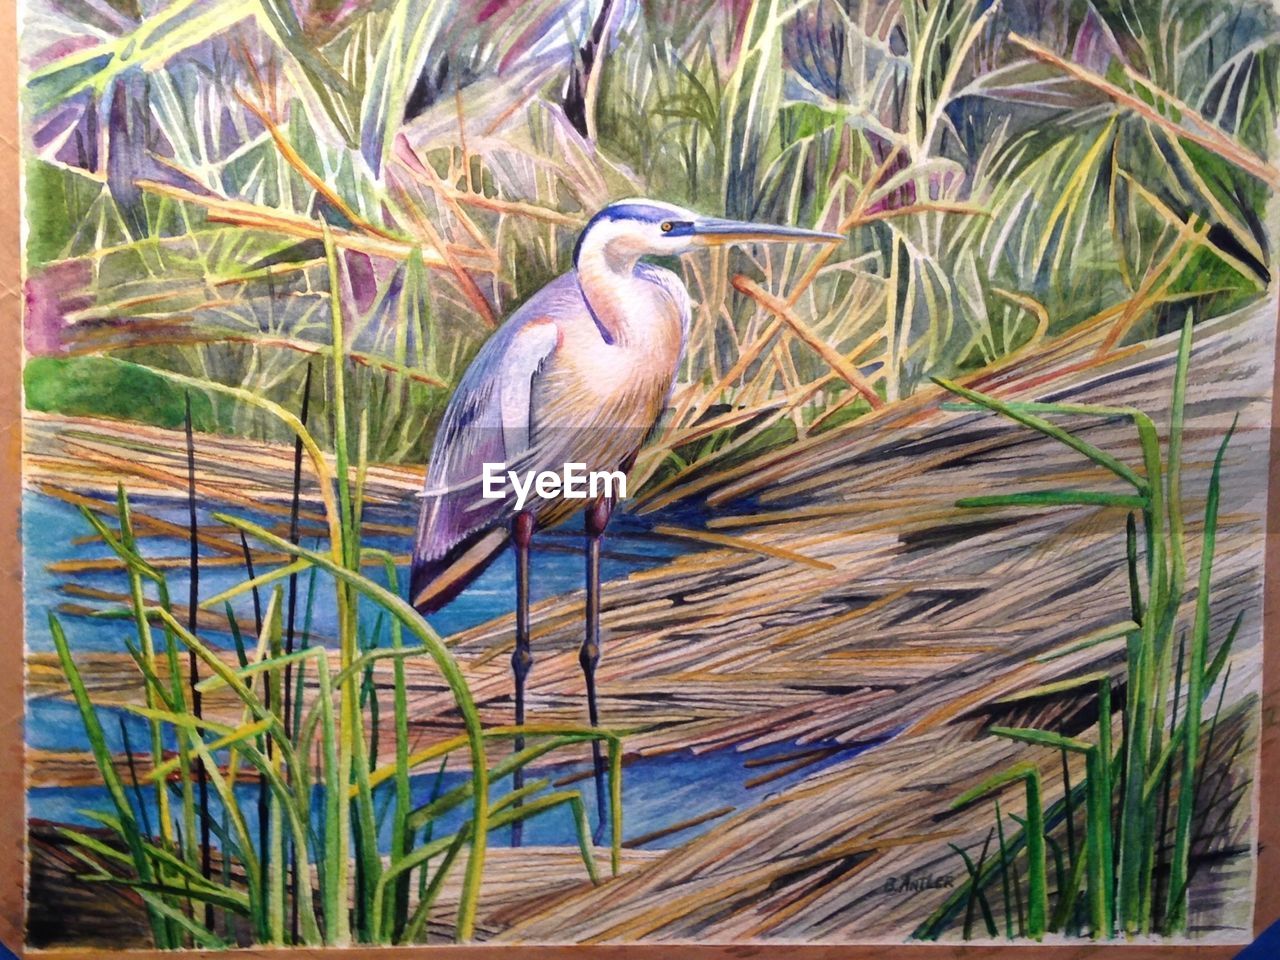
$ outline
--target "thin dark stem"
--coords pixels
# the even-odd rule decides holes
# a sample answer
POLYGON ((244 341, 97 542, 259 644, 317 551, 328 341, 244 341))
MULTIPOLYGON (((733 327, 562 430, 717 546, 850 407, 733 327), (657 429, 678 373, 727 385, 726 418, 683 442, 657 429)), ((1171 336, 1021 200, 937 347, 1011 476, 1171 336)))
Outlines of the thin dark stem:
MULTIPOLYGON (((199 601, 199 534, 196 494, 196 468, 190 394, 184 393, 185 438, 187 451, 189 540, 190 544, 188 618, 188 629, 194 636, 197 630, 197 617, 199 601)), ((208 880, 212 878, 212 844, 207 771, 203 758, 196 758, 195 768, 200 816, 200 859, 202 876, 208 880)), ((203 718, 202 695, 198 686, 200 679, 197 655, 192 648, 188 652, 189 683, 193 716, 198 720, 203 718)), ((204 923, 207 929, 214 930, 214 910, 212 904, 206 902, 204 910, 204 923)))
POLYGON ((137 773, 134 753, 131 747, 130 740, 123 716, 117 717, 127 762, 132 788, 138 808, 138 814, 145 837, 154 837, 149 814, 143 796, 137 773))
MULTIPOLYGON (((255 636, 261 636, 263 623, 262 614, 261 599, 259 589, 255 586, 251 591, 254 610, 255 624, 255 636)), ((251 580, 255 578, 252 556, 245 534, 241 531, 240 537, 244 562, 248 579, 251 580)))
MULTIPOLYGON (((295 439, 292 494, 289 527, 289 541, 296 546, 299 542, 300 492, 304 448, 300 437, 295 439)), ((288 604, 284 640, 286 656, 294 652, 296 615, 298 594, 298 573, 292 573, 288 582, 288 604)), ((283 703, 283 719, 286 734, 292 731, 291 693, 292 664, 285 665, 283 703)), ((299 417, 303 427, 307 425, 311 389, 312 367, 308 364, 304 381, 303 394, 299 417)))
MULTIPOLYGON (((1121 732, 1119 751, 1123 763, 1118 792, 1118 810, 1126 811, 1132 774, 1130 739, 1135 732, 1134 704, 1139 680, 1135 667, 1139 660, 1140 638, 1133 632, 1126 640, 1126 661, 1128 665, 1124 704, 1121 708, 1121 732)), ((1131 615, 1135 624, 1142 625, 1145 612, 1139 578, 1139 565, 1137 519, 1131 511, 1126 517, 1126 559, 1131 615)), ((1118 840, 1113 845, 1113 860, 1111 867, 1114 876, 1120 877, 1126 836, 1123 815, 1118 840)), ((1149 558, 1151 546, 1149 532, 1147 538, 1147 552, 1149 558)), ((1112 758, 1104 758, 1109 764, 1112 758)), ((1117 895, 1117 910, 1120 901, 1117 895)))
POLYGON ((1126 561, 1131 612, 1131 616, 1135 623, 1141 624, 1144 610, 1138 574, 1136 517, 1131 511, 1126 518, 1126 561))
MULTIPOLYGON (((301 484, 302 460, 304 451, 301 437, 296 437, 294 449, 293 481, 289 529, 289 541, 296 546, 299 541, 300 490, 301 484)), ((298 574, 294 573, 288 579, 288 601, 284 641, 284 648, 286 655, 294 653, 295 630, 298 590, 298 574)), ((290 842, 290 925, 293 943, 299 942, 299 933, 297 851, 290 842)), ((293 729, 291 703, 293 692, 293 663, 287 663, 284 670, 282 718, 286 735, 292 735, 293 729)), ((300 413, 300 422, 305 427, 308 419, 312 374, 312 366, 307 364, 300 413)))

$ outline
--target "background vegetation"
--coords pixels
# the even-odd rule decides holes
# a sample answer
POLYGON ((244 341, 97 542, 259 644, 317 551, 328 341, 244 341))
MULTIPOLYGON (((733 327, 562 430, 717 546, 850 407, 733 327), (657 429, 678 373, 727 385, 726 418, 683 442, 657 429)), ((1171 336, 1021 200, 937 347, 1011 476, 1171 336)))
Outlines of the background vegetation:
MULTIPOLYGON (((32 353, 94 358, 27 368, 32 406, 87 412, 141 375, 131 364, 169 369, 245 388, 297 410, 307 355, 330 350, 320 223, 330 223, 342 255, 342 300, 351 319, 349 404, 369 410, 371 459, 421 461, 449 388, 496 321, 552 276, 568 268, 577 229, 594 210, 623 195, 645 194, 719 213, 843 230, 850 239, 813 257, 807 250, 721 252, 681 264, 698 310, 670 432, 644 466, 686 477, 713 462, 857 415, 877 397, 902 397, 930 378, 976 368, 1093 321, 1107 323, 1106 349, 1178 324, 1187 309, 1207 319, 1261 295, 1270 274, 1263 208, 1277 174, 1266 163, 1277 118, 1277 19, 1265 3, 897 0, 461 3, 438 0, 337 4, 267 1, 79 4, 50 0, 28 6, 26 50, 28 343, 32 353), (793 306, 795 323, 782 323, 727 279, 742 270, 793 306), (814 345, 827 345, 848 361, 841 374, 814 345)), ((224 398, 196 414, 201 427, 286 439, 279 426, 224 398)), ((331 445, 331 389, 317 391, 316 436, 331 445)), ((171 403, 135 415, 171 424, 171 403)))

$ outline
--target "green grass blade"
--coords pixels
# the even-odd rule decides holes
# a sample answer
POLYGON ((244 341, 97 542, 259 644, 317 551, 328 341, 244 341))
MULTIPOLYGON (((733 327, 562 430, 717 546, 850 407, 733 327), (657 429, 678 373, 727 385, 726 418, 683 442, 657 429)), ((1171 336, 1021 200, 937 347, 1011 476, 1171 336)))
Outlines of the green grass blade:
POLYGON ((1007 402, 969 389, 944 378, 934 378, 935 382, 947 390, 1039 432, 1077 451, 1096 464, 1106 469, 1132 485, 1142 494, 1146 494, 1148 482, 1113 456, 1034 414, 1021 411, 1007 402))
MULTIPOLYGON (((144 699, 148 707, 155 707, 158 697, 175 710, 178 706, 172 699, 172 689, 159 693, 165 687, 158 678, 156 649, 151 626, 146 614, 146 601, 143 584, 144 575, 158 581, 160 575, 135 552, 133 541, 128 500, 122 484, 117 486, 117 512, 121 526, 119 536, 114 535, 98 517, 84 508, 82 513, 107 545, 126 565, 129 587, 129 601, 145 673, 156 681, 144 683, 144 699)), ((163 784, 157 783, 155 789, 157 819, 162 838, 168 845, 174 842, 169 795, 163 784)), ((152 766, 163 763, 163 733, 157 721, 149 725, 152 766)))
POLYGON ((488 772, 485 763, 484 738, 477 711, 464 677, 452 655, 422 618, 406 601, 358 573, 340 565, 330 558, 293 544, 257 525, 219 513, 214 519, 228 523, 267 544, 298 557, 307 557, 315 565, 348 584, 392 615, 421 642, 450 687, 467 731, 472 767, 473 819, 486 830, 478 830, 473 840, 459 911, 459 938, 468 940, 474 927, 475 909, 484 857, 485 842, 481 837, 487 829, 487 796, 488 772))
POLYGON ((172 900, 186 899, 221 907, 243 915, 249 914, 246 898, 237 891, 226 891, 197 883, 193 880, 187 880, 181 885, 139 881, 111 876, 105 876, 100 878, 88 877, 83 879, 120 886, 142 893, 149 893, 172 900))
POLYGON ((1110 936, 1112 925, 1111 915, 1113 891, 1110 879, 1111 855, 1110 843, 1111 829, 1111 810, 1109 781, 1104 769, 1109 766, 1100 750, 1092 749, 1086 755, 1086 847, 1083 858, 1088 863, 1088 901, 1091 923, 1095 936, 1110 936))
POLYGON ((1200 745, 1202 705, 1209 633, 1210 598, 1221 486, 1221 471, 1227 448, 1235 429, 1234 422, 1221 442, 1213 464, 1206 502, 1198 587, 1187 681, 1186 731, 1183 748, 1183 760, 1177 805, 1176 833, 1172 856, 1166 917, 1170 930, 1174 932, 1185 929, 1187 918, 1186 889, 1189 877, 1189 860, 1195 799, 1195 784, 1200 745))
POLYGON ((1079 639, 1058 647, 1035 658, 1035 662, 1048 662, 1126 636, 1139 630, 1138 623, 1131 621, 1124 621, 1091 632, 1079 639))
POLYGON ((1171 554, 1173 563, 1173 595, 1180 595, 1180 585, 1185 579, 1185 549, 1181 498, 1182 448, 1189 361, 1192 343, 1193 315, 1189 310, 1184 320, 1179 343, 1171 404, 1170 427, 1167 451, 1167 505, 1171 554))
MULTIPOLYGON (((434 801, 412 810, 407 819, 408 828, 415 831, 461 804, 473 798, 474 784, 468 781, 450 790, 434 801)), ((487 779, 492 782, 499 780, 536 759, 564 746, 590 739, 585 737, 557 738, 541 743, 534 744, 517 753, 509 755, 493 767, 488 773, 487 779)))
POLYGON ((231 945, 191 918, 180 909, 173 906, 164 897, 146 890, 139 890, 139 894, 149 909, 158 912, 169 922, 186 931, 197 945, 206 949, 221 950, 229 948, 231 945))
POLYGON ((1110 675, 1104 671, 1095 671, 1090 673, 1045 684, 1023 690, 997 699, 991 702, 1003 704, 1010 703, 1047 696, 1051 696, 1085 686, 1093 685, 1103 678, 1110 675))
POLYGON ((1026 788, 1027 820, 1025 831, 1027 839, 1028 877, 1027 920, 1027 935, 1039 942, 1046 932, 1048 911, 1045 827, 1040 776, 1038 769, 1032 771, 1025 779, 1026 788))
POLYGON ((415 910, 406 927, 402 942, 409 943, 416 942, 421 935, 431 908, 434 904, 449 872, 462 847, 467 841, 470 830, 465 829, 454 836, 449 844, 440 863, 423 893, 415 910))
MULTIPOLYGON (((203 877, 200 871, 169 852, 153 844, 143 841, 143 847, 152 859, 179 874, 195 896, 203 891, 221 898, 220 903, 238 913, 247 915, 249 910, 249 899, 243 892, 232 887, 228 884, 219 884, 203 877)), ((62 836, 99 856, 122 864, 131 865, 132 861, 128 854, 116 849, 96 838, 69 827, 58 827, 57 832, 62 836)), ((104 816, 103 821, 116 830, 120 830, 120 820, 104 816)), ((175 887, 171 890, 181 894, 186 892, 175 887)), ((148 889, 158 890, 159 885, 153 884, 148 889)))
MULTIPOLYGON (((953 801, 951 805, 951 810, 958 810, 1010 784, 1024 780, 1033 774, 1038 775, 1038 768, 1030 761, 1023 761, 988 778, 953 801)), ((1003 728, 992 728, 992 732, 1003 728)))
POLYGON ((1134 513, 1129 513, 1126 519, 1126 565, 1128 576, 1131 614, 1135 630, 1144 617, 1144 607, 1139 579, 1138 566, 1136 520, 1134 513))
MULTIPOLYGON (((993 726, 987 731, 993 735, 1021 742, 1058 749, 1064 749, 1079 753, 1086 753, 1093 748, 1090 744, 1054 733, 1031 728, 1011 728, 1000 726, 993 726)), ((996 784, 997 786, 1030 775, 1033 770, 1039 771, 1033 764, 1025 762, 1005 772, 1012 775, 996 784)), ((996 783, 995 777, 984 785, 996 783)), ((975 791, 969 791, 964 797, 969 797, 975 791)), ((955 805, 960 805, 960 800, 956 800, 955 805)))
MULTIPOLYGON (((281 946, 285 941, 286 887, 287 864, 285 856, 284 813, 282 796, 273 789, 268 798, 270 854, 267 858, 268 928, 270 942, 281 946)), ((282 616, 283 594, 282 585, 276 584, 268 604, 264 627, 267 633, 269 653, 273 659, 280 658, 283 642, 283 625, 282 616)), ((282 709, 283 699, 282 675, 278 669, 272 669, 267 676, 268 702, 277 710, 282 709)), ((271 750, 265 759, 275 778, 283 786, 280 758, 281 750, 271 750)), ((294 839, 305 845, 305 832, 294 839)), ((295 815, 301 818, 295 807, 295 815)))
POLYGON ((1226 665, 1244 617, 1244 611, 1239 611, 1226 637, 1205 672, 1204 687, 1212 687, 1226 665))
POLYGON ((1000 854, 999 863, 1003 898, 1006 938, 1010 940, 1014 939, 1013 924, 1014 918, 1010 877, 1010 851, 1005 838, 1003 820, 998 797, 994 801, 994 806, 998 844, 1000 854))
POLYGON ((1086 777, 1094 780, 1093 786, 1086 785, 1086 816, 1089 822, 1088 828, 1094 831, 1095 861, 1097 873, 1091 875, 1090 883, 1098 888, 1100 901, 1093 919, 1095 932, 1110 938, 1114 935, 1113 910, 1115 891, 1112 809, 1115 762, 1112 755, 1112 727, 1111 682, 1109 677, 1100 680, 1098 688, 1098 746, 1091 766, 1086 756, 1086 777), (1093 792, 1091 807, 1089 790, 1093 792))
POLYGON ((1060 886, 1058 893, 1058 901, 1050 920, 1048 932, 1053 933, 1063 930, 1071 919, 1077 901, 1082 879, 1085 873, 1088 862, 1088 846, 1076 856, 1065 884, 1060 886))
MULTIPOLYGON (((412 839, 407 820, 412 804, 410 781, 408 707, 404 659, 399 657, 393 661, 393 703, 395 726, 395 758, 394 763, 395 801, 390 852, 391 862, 405 855, 412 839)), ((410 875, 406 873, 397 884, 395 896, 389 906, 390 914, 383 922, 390 925, 385 928, 393 941, 401 936, 408 918, 409 888, 410 875)), ((397 596, 400 592, 395 559, 388 553, 383 553, 382 557, 388 589, 397 596)), ((392 620, 390 631, 393 651, 403 649, 403 629, 399 621, 392 620)))
POLYGON ((440 0, 397 0, 381 38, 372 68, 367 76, 360 111, 360 150, 376 176, 390 154, 412 86, 417 81, 430 47, 443 25, 447 23, 452 12, 450 5, 440 0))
POLYGON ((967 940, 971 939, 973 907, 978 906, 981 910, 988 936, 992 938, 997 937, 997 928, 988 902, 981 886, 981 873, 994 832, 993 827, 986 836, 977 866, 965 851, 952 842, 948 844, 962 859, 969 877, 969 895, 966 909, 963 938, 967 940))
POLYGON ((333 866, 347 856, 347 851, 341 847, 338 814, 339 807, 346 802, 345 785, 338 780, 337 727, 333 702, 334 690, 330 679, 328 657, 322 648, 308 648, 320 651, 316 661, 321 742, 324 806, 324 822, 323 827, 324 851, 319 860, 325 867, 320 877, 321 895, 325 925, 325 942, 331 945, 340 941, 340 928, 337 918, 346 912, 345 900, 347 893, 341 876, 333 866))
MULTIPOLYGON (((269 674, 289 664, 312 658, 314 647, 297 651, 292 654, 284 654, 251 661, 246 660, 245 664, 231 673, 243 681, 260 674, 269 674)), ((227 682, 220 676, 214 675, 201 680, 197 687, 203 693, 219 690, 227 686, 227 682)))
POLYGON ((611 874, 617 877, 621 868, 621 852, 623 831, 622 778, 622 749, 621 740, 611 736, 608 741, 608 753, 610 786, 611 848, 611 874))
POLYGON ((324 57, 312 44, 292 4, 287 0, 254 0, 260 11, 259 21, 280 47, 291 56, 297 65, 306 90, 325 113, 348 145, 354 146, 356 141, 348 99, 351 95, 350 84, 324 57))
MULTIPOLYGON (((208 744, 208 749, 213 752, 239 744, 249 739, 255 739, 270 728, 270 721, 262 720, 229 731, 217 740, 208 744)), ((148 775, 148 779, 164 779, 171 775, 178 766, 177 758, 173 758, 154 770, 148 775)))
MULTIPOLYGON (((146 855, 136 821, 108 748, 105 735, 79 671, 71 655, 67 639, 57 618, 51 614, 48 619, 51 634, 64 676, 70 687, 94 758, 122 825, 123 838, 131 854, 135 871, 142 882, 151 882, 154 878, 149 859, 146 855)), ((164 920, 165 912, 148 900, 148 913, 152 931, 160 948, 169 945, 164 920)))
POLYGON ((201 609, 210 609, 221 604, 224 605, 229 601, 237 597, 309 569, 311 565, 307 560, 297 560, 289 564, 284 565, 245 581, 200 602, 201 609))
POLYGON ((1059 751, 1063 778, 1064 790, 1063 798, 1066 805, 1065 817, 1067 852, 1068 861, 1073 867, 1078 851, 1075 834, 1074 817, 1075 810, 1072 800, 1072 782, 1069 764, 1069 751, 1064 748, 1059 751))
POLYGON ((1143 496, 1114 494, 1101 491, 1068 490, 1062 489, 1009 494, 989 495, 962 498, 955 501, 958 508, 988 508, 1018 506, 1057 506, 1088 505, 1132 509, 1142 509, 1148 503, 1143 496))

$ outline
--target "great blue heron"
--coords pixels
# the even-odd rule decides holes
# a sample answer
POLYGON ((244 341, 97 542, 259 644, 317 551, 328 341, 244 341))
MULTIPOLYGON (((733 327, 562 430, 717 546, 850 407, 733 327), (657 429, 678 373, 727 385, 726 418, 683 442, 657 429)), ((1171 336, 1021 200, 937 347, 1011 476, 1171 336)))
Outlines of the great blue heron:
MULTIPOLYGON (((614 496, 599 491, 593 499, 571 499, 544 487, 529 491, 526 500, 508 486, 504 495, 486 497, 485 474, 502 471, 563 473, 568 463, 596 473, 627 471, 667 403, 685 346, 691 315, 689 296, 678 275, 643 260, 646 256, 675 256, 706 246, 740 242, 836 242, 840 234, 706 217, 676 206, 641 198, 612 203, 593 217, 579 236, 573 255, 574 269, 548 283, 519 308, 483 346, 461 379, 438 428, 428 468, 412 560, 411 587, 414 605, 424 613, 434 612, 464 589, 511 540, 516 552, 516 632, 513 662, 516 725, 523 725, 526 682, 533 660, 529 637, 529 548, 535 530, 558 524, 580 508, 586 507, 586 630, 579 657, 584 675, 590 724, 599 725, 594 675, 600 655, 600 544, 614 505, 614 496)), ((592 744, 600 826, 606 819, 603 764, 599 743, 592 744)), ((521 839, 517 822, 512 843, 521 839)))

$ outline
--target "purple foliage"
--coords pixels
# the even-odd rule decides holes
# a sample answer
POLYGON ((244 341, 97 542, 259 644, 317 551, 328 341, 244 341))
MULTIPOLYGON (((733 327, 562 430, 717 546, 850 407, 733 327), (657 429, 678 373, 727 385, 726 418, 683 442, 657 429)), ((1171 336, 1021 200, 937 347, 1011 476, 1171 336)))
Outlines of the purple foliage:
POLYGON ((1078 31, 1070 55, 1071 59, 1096 73, 1105 74, 1113 59, 1124 60, 1122 51, 1113 33, 1093 8, 1090 6, 1078 31))
POLYGON ((89 261, 81 259, 53 263, 29 277, 24 286, 25 316, 25 345, 28 353, 33 356, 57 355, 65 351, 64 334, 70 325, 66 318, 69 313, 90 307, 95 302, 89 286, 91 275, 89 261))

